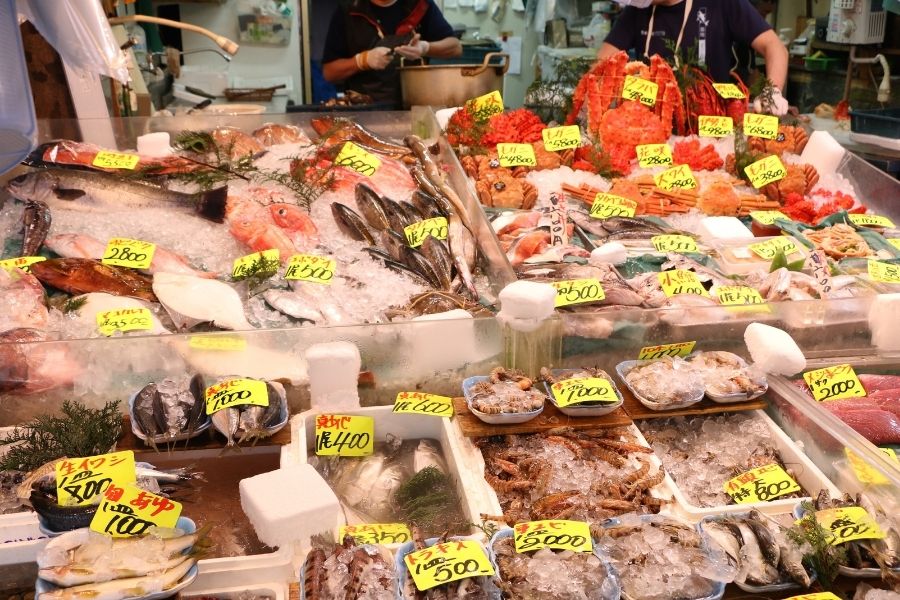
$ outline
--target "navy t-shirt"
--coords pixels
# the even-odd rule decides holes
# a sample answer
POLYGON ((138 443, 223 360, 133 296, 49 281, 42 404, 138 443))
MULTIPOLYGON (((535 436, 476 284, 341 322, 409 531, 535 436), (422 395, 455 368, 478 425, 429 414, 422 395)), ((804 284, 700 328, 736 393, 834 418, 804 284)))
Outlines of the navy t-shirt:
MULTIPOLYGON (((330 24, 324 48, 322 62, 326 63, 338 59, 350 57, 354 54, 349 51, 345 34, 346 30, 345 21, 346 16, 343 10, 337 10, 334 15, 330 24)), ((430 42, 442 40, 453 35, 453 29, 447 21, 433 0, 427 0, 429 6, 422 20, 416 29, 422 40, 430 42)), ((397 27, 408 14, 399 1, 388 7, 380 7, 371 3, 370 8, 385 35, 390 35, 394 33, 397 27)))
MULTIPOLYGON (((699 63, 705 64, 714 81, 730 82, 729 73, 736 63, 731 47, 736 41, 749 45, 757 36, 771 28, 748 0, 694 0, 680 48, 684 56, 697 43, 699 63)), ((622 11, 605 41, 621 50, 635 50, 638 56, 643 56, 652 8, 639 9, 628 7, 622 11)), ((649 53, 671 58, 672 52, 667 46, 667 39, 673 45, 678 37, 685 15, 685 1, 672 6, 656 6, 653 33, 649 53)))

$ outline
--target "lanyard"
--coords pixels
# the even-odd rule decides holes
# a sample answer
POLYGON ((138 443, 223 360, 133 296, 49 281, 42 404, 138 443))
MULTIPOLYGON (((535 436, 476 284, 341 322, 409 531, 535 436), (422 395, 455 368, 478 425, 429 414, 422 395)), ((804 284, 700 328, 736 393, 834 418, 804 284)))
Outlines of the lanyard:
MULTIPOLYGON (((674 57, 677 67, 680 61, 678 54, 686 27, 692 10, 693 0, 685 0, 685 6, 683 22, 677 39, 674 51, 674 57)), ((650 58, 649 53, 650 45, 653 34, 653 29, 655 22, 656 5, 653 5, 645 44, 644 57, 650 58)))

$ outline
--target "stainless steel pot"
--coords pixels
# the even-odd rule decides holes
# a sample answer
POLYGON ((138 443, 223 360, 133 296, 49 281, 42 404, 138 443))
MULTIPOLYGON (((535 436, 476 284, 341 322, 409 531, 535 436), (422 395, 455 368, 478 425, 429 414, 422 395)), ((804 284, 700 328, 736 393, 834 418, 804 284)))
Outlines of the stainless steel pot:
POLYGON ((461 106, 468 100, 495 91, 502 90, 504 76, 509 67, 509 54, 492 52, 485 55, 482 64, 408 66, 402 60, 399 68, 401 80, 403 107, 408 108, 417 105, 444 107, 461 106), (493 57, 502 57, 502 63, 498 65, 489 64, 493 57))

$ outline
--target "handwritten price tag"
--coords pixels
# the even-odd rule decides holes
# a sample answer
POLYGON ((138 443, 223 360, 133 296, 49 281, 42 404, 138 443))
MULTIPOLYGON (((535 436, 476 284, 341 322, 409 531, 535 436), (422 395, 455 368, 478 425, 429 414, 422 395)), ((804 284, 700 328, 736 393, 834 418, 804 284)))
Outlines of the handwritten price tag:
POLYGON ((625 83, 623 88, 622 97, 629 100, 636 100, 647 106, 654 106, 658 95, 658 85, 653 82, 629 75, 625 79, 625 83))
POLYGON ((448 397, 418 392, 402 392, 397 395, 392 412, 396 413, 417 414, 440 417, 451 417, 453 414, 452 399, 448 397))
POLYGON ((532 167, 538 165, 532 144, 510 143, 501 143, 497 145, 499 161, 501 167, 510 167, 527 166, 532 167))
POLYGON ((648 144, 644 145, 638 145, 636 149, 640 167, 644 168, 648 168, 656 166, 665 166, 672 165, 673 161, 672 148, 667 144, 648 144))
POLYGON ((849 218, 852 223, 858 226, 864 226, 891 229, 895 227, 894 223, 887 217, 877 215, 861 214, 850 214, 849 218))
POLYGON ((372 455, 374 448, 374 419, 370 417, 329 414, 321 414, 316 417, 315 435, 316 439, 316 454, 322 456, 332 455, 357 457, 372 455))
POLYGON ((837 596, 830 592, 818 592, 820 593, 803 594, 805 595, 793 596, 785 600, 842 600, 837 596))
POLYGON ((407 554, 404 561, 418 591, 424 591, 449 582, 474 577, 494 575, 494 570, 480 544, 472 539, 446 542, 407 554))
POLYGON ((866 392, 853 369, 848 363, 836 366, 818 369, 804 373, 803 376, 812 393, 814 398, 818 401, 835 400, 847 398, 866 397, 866 392))
POLYGON ((656 235, 650 239, 657 251, 661 252, 694 253, 698 252, 698 248, 694 239, 688 236, 682 235, 656 235))
POLYGON ((766 115, 762 115, 749 112, 745 113, 743 125, 744 132, 747 136, 768 139, 776 139, 778 132, 779 122, 778 117, 766 115))
POLYGON ((721 83, 713 83, 713 87, 722 98, 729 99, 742 99, 747 97, 742 90, 735 84, 721 83))
POLYGON ((371 524, 351 525, 341 526, 339 530, 338 542, 341 543, 347 535, 351 536, 358 544, 400 544, 408 542, 412 539, 410 530, 406 525, 398 523, 393 523, 389 524, 371 524))
POLYGON ((749 216, 760 224, 770 226, 774 225, 777 219, 790 220, 787 216, 780 211, 752 211, 749 216))
POLYGON ((733 134, 734 130, 734 125, 732 117, 720 116, 699 116, 698 121, 699 137, 711 137, 715 138, 726 137, 733 134))
POLYGON ((555 304, 556 308, 572 305, 605 300, 605 293, 599 280, 597 279, 581 279, 579 280, 571 280, 552 282, 551 285, 556 288, 557 292, 555 304))
POLYGON ((445 240, 448 235, 448 220, 444 217, 435 217, 414 223, 404 228, 404 233, 409 246, 415 248, 421 246, 427 236, 431 236, 439 240, 445 240))
POLYGON ((590 217, 598 219, 606 219, 616 217, 635 217, 637 206, 637 202, 616 195, 604 193, 598 193, 590 210, 590 217))
POLYGON ((668 191, 682 189, 695 189, 697 186, 697 181, 688 165, 679 165, 657 174, 653 177, 657 187, 668 191))
POLYGON ((830 533, 829 540, 830 545, 838 545, 846 542, 863 539, 885 539, 885 534, 864 508, 856 506, 823 510, 815 512, 815 520, 830 533))
POLYGON ((754 188, 758 189, 764 186, 782 179, 786 176, 787 172, 783 164, 777 155, 772 155, 755 162, 745 168, 745 172, 749 178, 754 188))
POLYGON ((778 464, 772 463, 746 472, 725 483, 723 487, 724 491, 732 497, 737 504, 765 502, 775 499, 781 496, 801 490, 800 486, 778 464))
POLYGON ((583 379, 570 379, 554 383, 551 388, 557 406, 562 407, 589 402, 616 403, 619 399, 611 382, 603 378, 585 378, 583 379))
POLYGON ((503 112, 504 108, 502 97, 499 91, 494 91, 478 97, 472 100, 467 103, 468 110, 472 113, 476 121, 484 121, 488 119, 492 116, 503 112))
POLYGON ((544 147, 547 151, 561 151, 580 147, 582 142, 580 128, 576 125, 571 125, 542 129, 542 136, 544 147))
POLYGON ((798 248, 795 242, 791 239, 787 237, 781 236, 762 242, 749 245, 748 248, 754 253, 764 260, 772 260, 780 250, 787 256, 797 252, 798 248))
POLYGON ((664 357, 686 357, 693 351, 696 345, 696 341, 691 341, 662 345, 644 347, 639 351, 638 360, 655 360, 664 357))
POLYGON ((246 349, 247 343, 245 339, 240 337, 221 335, 211 335, 209 336, 191 336, 189 340, 189 347, 194 349, 203 350, 226 351, 242 351, 246 349))
POLYGON ((130 450, 82 458, 63 459, 55 464, 58 503, 64 506, 83 505, 91 504, 95 498, 105 491, 108 485, 114 481, 123 483, 136 481, 134 453, 130 450))
MULTIPOLYGON (((858 480, 863 484, 886 485, 891 482, 876 469, 871 466, 864 460, 850 449, 845 447, 844 450, 848 461, 858 480)), ((900 464, 894 450, 890 448, 877 448, 891 460, 900 464)))
POLYGON ((345 143, 335 159, 334 164, 349 168, 365 176, 370 177, 374 175, 381 165, 381 161, 378 157, 355 144, 349 141, 345 143))
POLYGON ((96 314, 96 318, 98 329, 104 336, 110 336, 116 331, 120 331, 125 332, 139 330, 152 330, 152 315, 150 310, 146 308, 131 308, 129 309, 122 309, 100 312, 96 314))
POLYGON ((579 521, 557 520, 543 520, 516 524, 514 528, 514 544, 516 552, 520 553, 534 551, 546 548, 579 552, 593 552, 593 544, 588 523, 579 521))
POLYGON ((234 379, 221 382, 206 388, 205 392, 206 414, 211 415, 220 410, 239 405, 253 405, 265 407, 269 406, 269 400, 267 387, 264 381, 245 379, 234 379))
POLYGON ((122 485, 117 481, 110 484, 104 493, 103 498, 90 524, 90 530, 117 538, 132 537, 147 534, 151 527, 174 528, 182 511, 181 503, 146 491, 130 483, 122 485))
POLYGON ((888 238, 885 240, 895 248, 899 250, 900 250, 900 238, 888 238))
POLYGON ((126 267, 137 269, 148 269, 152 261, 156 246, 148 242, 124 238, 111 238, 108 243, 101 261, 103 264, 126 267))
POLYGON ((671 297, 683 294, 694 294, 709 297, 709 295, 697 276, 693 271, 679 269, 670 271, 661 272, 657 274, 662 290, 667 297, 671 297))
POLYGON ((98 167, 108 169, 115 169, 134 170, 140 160, 140 156, 133 154, 112 152, 108 151, 99 151, 92 161, 92 165, 98 167))
POLYGON ((766 303, 757 290, 746 286, 720 286, 716 288, 716 294, 719 301, 723 306, 762 305, 766 303))
POLYGON ((900 265, 873 260, 868 260, 868 275, 872 280, 885 283, 900 283, 900 265))
POLYGON ((336 260, 327 257, 305 254, 296 254, 291 257, 285 272, 284 279, 297 280, 330 285, 335 273, 336 267, 336 260))
POLYGON ((45 257, 37 256, 33 256, 31 257, 22 257, 3 260, 0 260, 0 267, 8 271, 12 271, 15 269, 20 269, 24 271, 29 272, 30 265, 47 260, 45 257))
POLYGON ((266 266, 272 265, 270 269, 264 272, 274 274, 277 270, 280 259, 280 253, 278 249, 269 249, 263 251, 250 254, 237 259, 233 262, 232 279, 238 279, 247 276, 257 263, 266 263, 266 266))

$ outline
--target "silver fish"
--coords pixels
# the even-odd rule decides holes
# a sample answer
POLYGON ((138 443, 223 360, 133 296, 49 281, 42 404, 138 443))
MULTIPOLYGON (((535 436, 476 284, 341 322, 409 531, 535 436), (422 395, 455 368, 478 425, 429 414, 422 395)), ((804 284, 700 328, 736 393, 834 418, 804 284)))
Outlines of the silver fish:
POLYGON ((411 148, 422 165, 423 171, 427 179, 439 194, 436 194, 442 196, 453 206, 453 212, 458 214, 463 224, 469 231, 473 231, 472 223, 464 203, 453 189, 447 183, 444 179, 440 169, 423 141, 418 136, 410 135, 403 140, 411 148))
POLYGON ((463 284, 464 289, 472 299, 477 300, 479 295, 475 285, 469 262, 470 248, 475 246, 470 232, 465 226, 465 221, 456 213, 452 213, 448 221, 449 241, 451 255, 458 274, 463 284))
POLYGON ((256 405, 244 406, 240 414, 239 421, 239 429, 243 431, 238 441, 239 444, 259 438, 264 431, 262 423, 262 419, 265 409, 264 407, 256 405))
POLYGON ((50 209, 46 203, 39 200, 29 199, 26 202, 23 214, 24 236, 20 256, 35 256, 40 249, 49 231, 52 221, 50 209))
POLYGON ((309 298, 295 292, 273 288, 265 291, 262 296, 266 303, 280 312, 293 318, 303 321, 309 321, 315 323, 322 320, 322 314, 309 302, 309 298))
POLYGON ((390 517, 390 508, 395 494, 402 482, 403 476, 403 468, 398 464, 394 464, 381 471, 378 477, 373 484, 367 497, 362 503, 361 508, 375 517, 379 519, 385 519, 390 517))
POLYGON ((76 600, 87 598, 94 600, 123 600, 127 598, 139 597, 167 590, 177 585, 194 565, 197 561, 189 556, 177 566, 157 575, 119 579, 102 583, 94 583, 65 588, 61 588, 40 594, 37 600, 76 600))
POLYGON ((335 482, 335 489, 340 489, 344 500, 350 505, 355 507, 364 501, 378 478, 383 468, 386 457, 380 454, 375 454, 358 461, 356 468, 347 470, 339 481, 335 482))
POLYGON ((163 432, 158 426, 157 422, 154 416, 154 412, 156 404, 154 398, 158 395, 156 383, 151 383, 142 388, 135 399, 132 412, 139 427, 146 436, 152 448, 156 449, 156 445, 153 437, 163 432))
POLYGON ((759 544, 764 557, 769 564, 777 567, 780 561, 780 548, 772 532, 764 521, 758 511, 752 509, 746 521, 755 535, 759 544))
POLYGON ((745 581, 754 585, 769 585, 779 580, 779 574, 777 568, 766 561, 756 537, 751 528, 745 521, 740 521, 736 524, 740 532, 742 545, 740 553, 740 565, 736 580, 745 581))
POLYGON ((811 579, 802 562, 805 553, 797 544, 788 539, 783 530, 779 530, 775 536, 780 548, 780 568, 794 581, 804 587, 809 587, 811 584, 811 579))
POLYGON ((213 425, 217 430, 227 438, 226 448, 237 446, 235 437, 239 427, 240 412, 235 408, 228 407, 216 412, 211 417, 213 425))
POLYGON ((702 524, 703 532, 714 542, 722 548, 734 564, 738 566, 740 559, 740 541, 729 528, 715 521, 709 521, 702 524))
POLYGON ((413 454, 413 470, 416 474, 427 467, 434 467, 442 473, 446 474, 447 470, 446 465, 440 451, 440 448, 433 442, 423 438, 419 443, 413 454))

